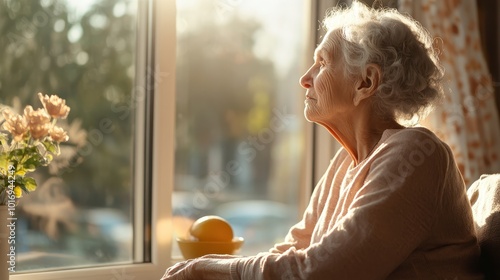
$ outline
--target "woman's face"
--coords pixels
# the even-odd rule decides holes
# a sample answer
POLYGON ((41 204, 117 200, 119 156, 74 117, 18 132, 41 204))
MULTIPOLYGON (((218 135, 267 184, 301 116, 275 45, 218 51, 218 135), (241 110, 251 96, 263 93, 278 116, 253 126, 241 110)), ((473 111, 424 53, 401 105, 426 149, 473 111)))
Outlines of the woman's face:
POLYGON ((335 57, 333 53, 333 48, 329 39, 332 33, 330 32, 325 37, 322 42, 316 49, 314 55, 314 63, 305 74, 300 78, 300 85, 306 89, 306 96, 304 113, 305 117, 308 121, 322 123, 334 121, 340 117, 348 117, 350 111, 354 108, 353 99, 353 95, 355 86, 354 81, 344 76, 344 66, 342 60, 339 56, 335 57))

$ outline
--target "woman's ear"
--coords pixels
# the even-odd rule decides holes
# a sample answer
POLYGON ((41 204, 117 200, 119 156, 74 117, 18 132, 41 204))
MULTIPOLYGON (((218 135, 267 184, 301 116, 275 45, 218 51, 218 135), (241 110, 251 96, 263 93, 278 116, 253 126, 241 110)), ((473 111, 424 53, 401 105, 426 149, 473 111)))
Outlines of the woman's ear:
POLYGON ((362 77, 357 81, 353 101, 355 106, 359 105, 361 101, 375 94, 379 84, 381 76, 381 71, 379 66, 375 64, 368 64, 366 67, 366 75, 364 79, 362 77))

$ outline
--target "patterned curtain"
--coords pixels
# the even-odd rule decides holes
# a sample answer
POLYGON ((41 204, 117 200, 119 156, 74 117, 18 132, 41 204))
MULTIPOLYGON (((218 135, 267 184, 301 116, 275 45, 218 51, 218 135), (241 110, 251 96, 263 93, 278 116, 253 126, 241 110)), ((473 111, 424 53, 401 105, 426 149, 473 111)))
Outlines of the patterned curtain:
POLYGON ((432 130, 451 147, 467 186, 479 178, 481 174, 490 173, 500 173, 500 126, 498 112, 496 107, 492 82, 482 50, 479 31, 476 1, 468 0, 399 0, 399 10, 410 15, 421 23, 436 38, 436 45, 440 50, 440 59, 445 69, 445 82, 444 86, 446 97, 442 104, 437 108, 421 123, 432 130))

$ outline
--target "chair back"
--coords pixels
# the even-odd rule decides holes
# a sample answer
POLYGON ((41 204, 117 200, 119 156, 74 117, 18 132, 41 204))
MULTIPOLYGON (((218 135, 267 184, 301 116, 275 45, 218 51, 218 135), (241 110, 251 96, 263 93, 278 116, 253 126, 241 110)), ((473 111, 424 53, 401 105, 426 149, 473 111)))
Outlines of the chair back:
POLYGON ((471 203, 475 223, 478 236, 478 241, 481 248, 481 262, 486 273, 487 279, 500 279, 500 174, 484 174, 468 188, 467 194, 471 203))

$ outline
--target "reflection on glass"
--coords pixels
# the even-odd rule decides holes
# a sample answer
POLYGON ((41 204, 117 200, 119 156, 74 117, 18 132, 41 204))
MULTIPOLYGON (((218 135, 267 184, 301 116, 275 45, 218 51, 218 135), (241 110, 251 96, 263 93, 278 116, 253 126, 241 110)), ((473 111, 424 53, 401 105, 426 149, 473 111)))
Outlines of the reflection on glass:
POLYGON ((11 106, 18 111, 27 104, 39 104, 36 94, 41 91, 47 94, 56 94, 65 99, 72 110, 65 125, 71 140, 61 146, 62 154, 47 169, 41 169, 34 175, 39 185, 37 190, 22 198, 16 208, 17 225, 16 232, 16 272, 22 271, 125 262, 132 262, 132 218, 131 199, 133 188, 132 182, 133 128, 133 89, 135 66, 135 47, 137 1, 131 0, 76 1, 32 0, 2 0, 0 4, 0 53, 2 60, 0 67, 0 103, 11 106))
MULTIPOLYGON (((299 100, 301 91, 298 85, 303 54, 302 49, 305 35, 302 27, 303 19, 303 1, 267 1, 179 0, 177 4, 177 42, 176 103, 177 109, 176 127, 175 190, 173 197, 175 230, 177 236, 184 236, 191 222, 204 215, 215 214, 225 218, 232 224, 236 235, 246 238, 241 254, 250 254, 268 249, 277 241, 282 239, 290 226, 297 220, 299 185, 302 174, 303 139, 302 106, 299 100)), ((174 247, 173 255, 178 257, 178 249, 174 247)))

